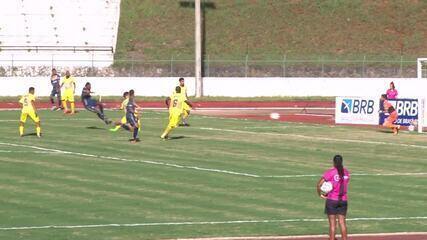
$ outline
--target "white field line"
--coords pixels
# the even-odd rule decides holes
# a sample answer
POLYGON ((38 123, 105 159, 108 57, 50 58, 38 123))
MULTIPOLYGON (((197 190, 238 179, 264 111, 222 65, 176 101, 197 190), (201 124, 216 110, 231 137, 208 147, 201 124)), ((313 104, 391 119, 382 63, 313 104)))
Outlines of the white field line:
MULTIPOLYGON (((427 176, 427 172, 417 172, 409 173, 396 172, 392 173, 352 173, 349 175, 354 176, 427 176)), ((265 175, 260 177, 267 178, 296 178, 315 177, 319 177, 322 175, 316 174, 302 174, 298 175, 265 175)))
POLYGON ((303 113, 301 114, 294 114, 292 115, 301 116, 309 116, 324 117, 331 117, 335 115, 333 114, 313 114, 307 113, 303 113))
POLYGON ((5 150, 0 150, 0 153, 34 153, 49 154, 62 154, 58 152, 46 151, 21 151, 5 150))
MULTIPOLYGON (((87 228, 117 227, 133 227, 156 226, 171 226, 194 225, 214 225, 241 224, 277 223, 302 222, 325 222, 328 220, 325 218, 302 218, 300 219, 278 219, 256 220, 244 220, 222 221, 212 221, 190 222, 164 222, 142 223, 121 223, 99 224, 77 225, 56 225, 34 226, 27 226, 5 227, 0 227, 0 231, 15 230, 23 230, 46 229, 64 229, 87 228)), ((427 216, 418 216, 414 217, 376 217, 348 218, 347 221, 385 221, 408 220, 427 220, 427 216)))
MULTIPOLYGON (((65 117, 63 118, 48 119, 46 120, 42 119, 40 120, 48 122, 59 121, 100 121, 100 119, 96 117, 92 118, 70 118, 65 117)), ((0 119, 0 122, 19 122, 19 121, 18 117, 17 119, 0 119)), ((162 119, 168 119, 166 118, 145 117, 143 116, 141 120, 148 119, 150 120, 155 119, 153 120, 162 119)))
POLYGON ((125 162, 137 162, 149 164, 156 165, 171 167, 175 168, 188 169, 202 171, 222 173, 227 174, 244 176, 249 177, 261 177, 258 175, 231 171, 199 167, 195 166, 191 166, 175 164, 161 162, 144 160, 134 160, 116 157, 90 154, 76 152, 66 151, 56 149, 40 147, 27 145, 8 143, 0 142, 0 145, 10 146, 17 147, 22 147, 40 150, 43 151, 49 151, 66 154, 89 157, 101 159, 111 160, 125 162))
POLYGON ((315 136, 310 136, 298 134, 282 133, 260 132, 256 132, 240 130, 229 129, 225 129, 206 127, 200 127, 197 129, 212 131, 228 132, 237 133, 249 134, 258 135, 281 136, 287 136, 291 137, 307 139, 312 140, 326 141, 339 142, 360 143, 363 144, 386 145, 415 148, 427 149, 427 145, 404 144, 387 142, 375 141, 360 140, 352 139, 332 138, 315 136))
POLYGON ((305 110, 303 109, 312 110, 335 110, 335 108, 319 107, 225 107, 227 108, 221 107, 217 108, 213 107, 208 107, 204 108, 197 108, 193 110, 210 111, 216 111, 220 110, 224 111, 231 110, 229 111, 242 110, 305 110))
POLYGON ((325 128, 321 126, 303 125, 297 126, 293 125, 291 126, 246 126, 242 128, 249 129, 288 129, 305 128, 311 128, 309 129, 316 128, 325 128))
MULTIPOLYGON (((46 152, 62 154, 67 154, 72 155, 89 157, 93 158, 117 161, 122 162, 136 162, 155 165, 170 167, 174 168, 187 169, 199 171, 203 171, 234 175, 257 178, 292 178, 315 177, 319 177, 322 175, 314 174, 288 175, 260 175, 249 173, 226 170, 217 169, 194 166, 174 164, 154 161, 144 160, 138 160, 128 159, 116 157, 82 153, 77 152, 65 151, 56 149, 40 147, 36 146, 0 142, 0 145, 16 147, 21 147, 39 150, 41 152, 46 152)), ((404 173, 395 172, 391 173, 352 173, 352 176, 416 176, 427 175, 427 173, 422 173, 418 172, 412 173, 404 173)))
MULTIPOLYGON (((201 238, 197 238, 175 239, 178 240, 273 240, 296 239, 325 239, 329 237, 329 235, 297 235, 295 236, 267 236, 245 237, 223 237, 201 238)), ((427 235, 427 232, 395 232, 393 233, 380 233, 358 234, 348 234, 349 237, 378 237, 399 236, 406 236, 410 235, 414 236, 423 235, 427 235)))
MULTIPOLYGON (((204 111, 224 111, 231 110, 229 111, 242 110, 305 110, 303 109, 310 110, 335 110, 335 108, 321 107, 198 107, 196 104, 196 108, 192 110, 195 111, 199 110, 204 111)), ((142 109, 149 110, 162 110, 167 111, 166 107, 143 107, 142 105, 142 109)), ((0 111, 14 111, 21 110, 20 108, 0 108, 0 111)), ((113 108, 105 108, 105 110, 110 111, 121 111, 121 110, 113 108)), ((50 110, 50 106, 49 108, 39 108, 37 109, 46 110, 50 110)), ((75 108, 78 110, 84 110, 84 108, 75 108)))

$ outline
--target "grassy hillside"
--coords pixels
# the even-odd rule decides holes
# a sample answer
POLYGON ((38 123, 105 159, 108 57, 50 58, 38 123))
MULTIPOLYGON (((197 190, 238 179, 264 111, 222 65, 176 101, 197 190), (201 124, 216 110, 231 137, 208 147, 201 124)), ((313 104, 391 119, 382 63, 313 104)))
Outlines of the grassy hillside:
MULTIPOLYGON (((242 59, 248 53, 251 59, 280 59, 284 56, 298 58, 310 58, 329 57, 342 59, 349 58, 361 58, 365 55, 370 58, 384 59, 392 57, 396 58, 402 55, 409 59, 427 54, 427 23, 427 1, 415 0, 391 0, 385 1, 355 0, 205 0, 206 47, 205 54, 217 59, 242 59)), ((182 6, 178 0, 122 0, 119 35, 116 58, 155 59, 191 59, 194 54, 194 8, 182 6)))

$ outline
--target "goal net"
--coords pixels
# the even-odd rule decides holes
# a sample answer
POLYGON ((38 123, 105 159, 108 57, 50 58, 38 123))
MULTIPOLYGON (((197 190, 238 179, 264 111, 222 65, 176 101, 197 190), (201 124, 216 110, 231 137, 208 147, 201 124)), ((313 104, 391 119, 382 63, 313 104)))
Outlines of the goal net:
POLYGON ((423 78, 427 78, 427 58, 418 58, 417 61, 417 78, 419 79, 423 78))

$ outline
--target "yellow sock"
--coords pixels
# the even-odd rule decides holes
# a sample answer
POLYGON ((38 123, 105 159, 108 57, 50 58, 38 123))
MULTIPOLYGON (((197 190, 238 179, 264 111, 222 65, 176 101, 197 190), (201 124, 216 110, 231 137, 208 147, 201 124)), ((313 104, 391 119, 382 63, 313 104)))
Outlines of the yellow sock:
POLYGON ((19 126, 19 133, 21 137, 24 133, 24 126, 19 126))
POLYGON ((36 132, 38 137, 39 136, 40 138, 41 134, 41 127, 36 127, 36 132))
POLYGON ((162 133, 161 138, 165 138, 170 132, 172 129, 172 128, 168 126, 165 130, 163 134, 162 133))
POLYGON ((67 106, 66 101, 62 101, 62 105, 64 109, 64 112, 67 112, 68 110, 67 106))
POLYGON ((188 111, 183 111, 183 119, 186 119, 189 115, 188 111))
POLYGON ((74 113, 75 111, 75 103, 73 102, 70 103, 71 108, 71 112, 74 113))
POLYGON ((138 130, 140 133, 141 129, 141 120, 138 120, 138 130))

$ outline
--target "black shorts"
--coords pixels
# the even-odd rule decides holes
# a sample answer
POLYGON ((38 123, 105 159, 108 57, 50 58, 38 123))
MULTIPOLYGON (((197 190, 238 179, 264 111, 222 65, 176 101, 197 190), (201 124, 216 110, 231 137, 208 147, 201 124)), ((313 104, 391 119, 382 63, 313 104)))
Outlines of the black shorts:
POLYGON ((325 205, 325 214, 330 215, 346 215, 347 211, 347 205, 348 207, 347 201, 343 201, 333 200, 327 199, 325 205))

